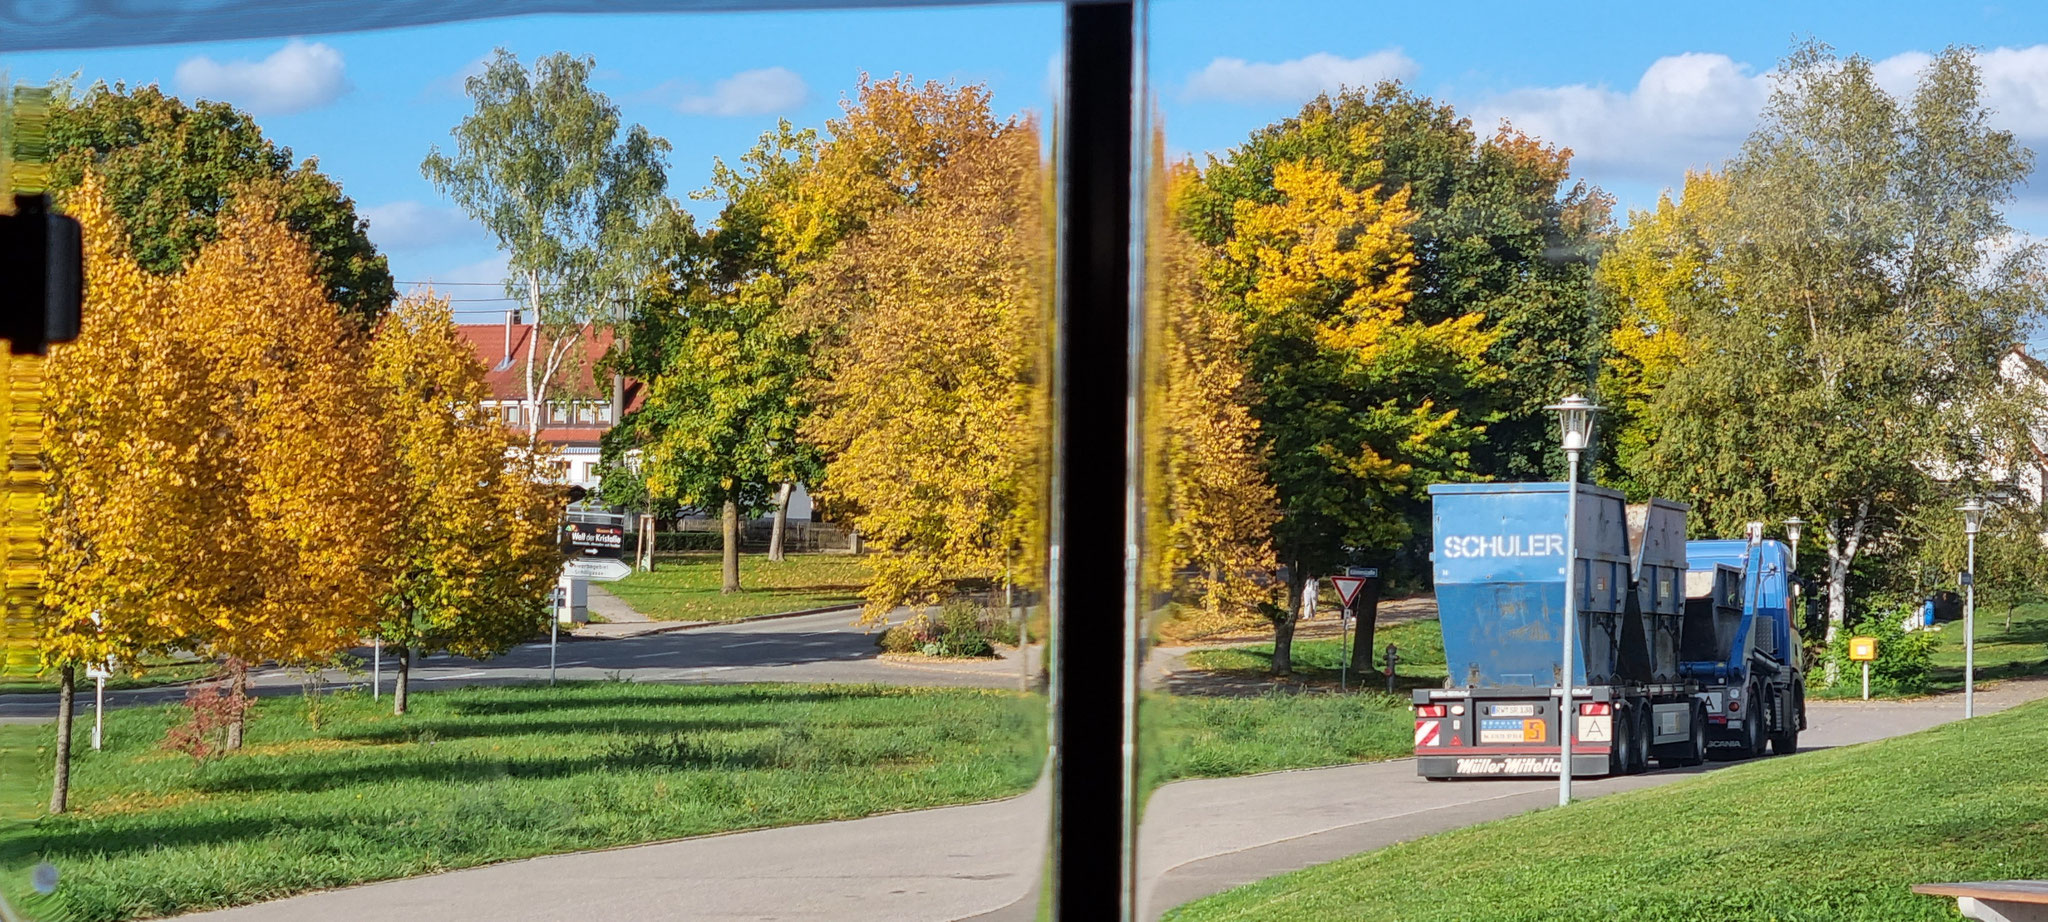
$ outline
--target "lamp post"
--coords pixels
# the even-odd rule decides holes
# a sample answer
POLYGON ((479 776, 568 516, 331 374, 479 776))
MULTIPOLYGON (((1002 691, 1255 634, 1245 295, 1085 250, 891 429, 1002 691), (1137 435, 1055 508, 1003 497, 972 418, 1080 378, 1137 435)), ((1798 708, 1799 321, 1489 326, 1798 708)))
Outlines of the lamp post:
POLYGON ((1963 513, 1967 547, 1966 567, 1962 579, 1966 593, 1964 625, 1965 635, 1965 719, 1972 717, 1974 712, 1974 546, 1986 506, 1978 497, 1972 496, 1957 508, 1963 513))
POLYGON ((1560 422, 1562 446, 1568 457, 1567 515, 1565 547, 1565 593, 1563 642, 1559 680, 1559 708, 1557 724, 1560 740, 1559 806, 1567 805, 1570 800, 1574 714, 1572 690, 1575 669, 1576 623, 1576 533, 1580 455, 1590 445, 1595 413, 1604 409, 1575 394, 1545 408, 1557 413, 1560 422))
POLYGON ((1788 579, 1789 592, 1787 617, 1789 622, 1802 631, 1810 627, 1793 606, 1794 601, 1803 595, 1797 574, 1798 548, 1805 520, 1795 515, 1781 520, 1791 551, 1788 579))

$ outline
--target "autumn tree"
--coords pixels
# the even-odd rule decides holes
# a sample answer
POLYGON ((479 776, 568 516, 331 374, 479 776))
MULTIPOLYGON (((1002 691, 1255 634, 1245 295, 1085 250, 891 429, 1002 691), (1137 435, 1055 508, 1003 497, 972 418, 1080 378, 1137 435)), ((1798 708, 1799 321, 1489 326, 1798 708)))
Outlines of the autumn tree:
POLYGON ((818 408, 806 431, 831 458, 820 492, 827 501, 845 505, 874 550, 867 616, 875 619, 899 604, 934 600, 953 579, 1035 572, 1043 534, 1041 434, 1045 431, 1042 350, 1045 260, 1038 136, 1032 125, 1022 123, 953 150, 919 181, 916 200, 872 217, 864 231, 837 245, 796 299, 796 309, 833 331, 811 394, 818 408))
POLYGON ((540 58, 530 72, 510 53, 500 48, 482 73, 468 78, 465 85, 476 109, 451 131, 457 142, 453 157, 435 147, 422 164, 423 174, 487 229, 509 256, 506 294, 523 303, 535 326, 524 361, 528 438, 536 441, 548 404, 575 374, 585 336, 614 325, 625 313, 625 303, 649 268, 645 232, 657 217, 673 208, 665 192, 667 143, 637 124, 623 131, 618 106, 588 86, 594 60, 560 53, 540 58))
POLYGON ((105 198, 128 233, 129 252, 145 269, 160 275, 173 274, 218 235, 221 222, 245 186, 266 185, 286 226, 309 241, 326 296, 365 328, 390 304, 395 290, 385 257, 377 252, 353 203, 311 157, 295 163, 292 149, 274 144, 248 115, 220 102, 186 103, 152 85, 133 88, 96 84, 52 111, 49 134, 53 187, 60 191, 75 188, 89 170, 99 176, 105 198))
POLYGON ((562 514, 560 490, 546 485, 545 457, 530 451, 513 451, 514 437, 481 404, 490 394, 472 349, 458 334, 446 300, 425 294, 403 298, 379 325, 370 348, 370 377, 375 390, 386 443, 393 447, 395 496, 388 513, 396 522, 392 537, 392 581, 380 598, 378 633, 398 658, 398 679, 392 704, 397 715, 407 711, 411 656, 445 651, 472 658, 496 656, 535 635, 544 624, 561 561, 555 533, 562 514))
MULTIPOLYGON (((191 544, 184 553, 151 561, 154 566, 174 569, 169 588, 179 610, 156 612, 192 647, 240 662, 321 662, 367 635, 376 623, 376 600, 391 583, 388 568, 392 534, 391 457, 378 422, 362 336, 326 297, 313 252, 287 225, 273 202, 245 195, 221 222, 220 233, 170 285, 170 331, 179 360, 193 365, 192 387, 177 399, 201 407, 203 423, 176 445, 197 463, 183 474, 193 499, 185 509, 152 511, 152 519, 190 510, 191 544)), ((229 747, 240 744, 240 721, 230 728, 229 747)), ((237 688, 247 681, 244 669, 235 674, 237 688)))
POLYGON ((711 185, 699 195, 725 202, 710 233, 677 237, 665 256, 669 289, 643 303, 632 327, 632 338, 655 348, 633 368, 651 382, 645 404, 609 443, 612 455, 641 449, 645 482, 657 496, 720 512, 724 522, 724 587, 739 590, 737 551, 739 519, 771 507, 777 517, 769 554, 776 560, 793 484, 817 484, 825 458, 804 434, 803 422, 812 412, 806 381, 824 372, 816 351, 838 336, 839 315, 813 311, 798 319, 788 312, 790 298, 838 243, 862 231, 876 215, 920 200, 925 178, 955 152, 997 133, 985 87, 919 83, 906 76, 877 81, 863 75, 855 95, 821 133, 780 123, 734 164, 716 162, 711 185))
POLYGON ((1825 563, 1830 644, 1850 611, 1851 574, 1863 554, 1897 542, 1902 524, 1921 506, 1950 499, 1934 478, 1979 482, 2019 450, 2000 438, 2018 428, 2001 422, 1987 398, 2001 393, 1998 361, 2040 309, 2044 294, 2037 247, 2017 241, 1999 210, 2030 171, 2031 156, 2009 133, 1988 127, 1978 68, 1968 49, 1949 49, 1929 62, 1909 100, 1895 99, 1879 86, 1870 61, 1807 43, 1782 61, 1761 125, 1727 167, 1725 215, 1707 226, 1704 296, 1681 320, 1688 346, 1649 404, 1658 435, 1638 465, 1637 477, 1658 492, 1692 503, 1697 528, 1709 534, 1737 534, 1743 522, 1797 515, 1818 523, 1825 563))
MULTIPOLYGON (((1432 322, 1409 317, 1417 258, 1408 228, 1417 220, 1406 191, 1352 188, 1341 175, 1314 162, 1287 162, 1273 167, 1278 201, 1239 200, 1233 205, 1217 266, 1217 291, 1246 329, 1246 352, 1265 474, 1280 499, 1280 518, 1273 528, 1274 551, 1289 572, 1287 604, 1265 606, 1276 632, 1274 671, 1290 673, 1291 637, 1305 580, 1343 564, 1349 548, 1386 551, 1411 539, 1428 483, 1471 476, 1470 452, 1485 432, 1483 424, 1438 396, 1477 391, 1502 375, 1487 359, 1498 333, 1486 331, 1482 314, 1471 313, 1432 322)), ((1203 208, 1205 197, 1190 195, 1191 207, 1203 208)))
POLYGON ((1317 97, 1295 115, 1262 128, 1203 170, 1204 181, 1184 211, 1197 238, 1212 246, 1222 246, 1239 203, 1275 204, 1287 197, 1275 181, 1281 164, 1316 163, 1352 193, 1370 190, 1384 202, 1403 194, 1404 231, 1412 240, 1406 317, 1429 325, 1476 315, 1481 329, 1493 335, 1485 358, 1502 376, 1462 381, 1465 390, 1435 392, 1440 404, 1460 407, 1464 421, 1487 424, 1486 439, 1470 446, 1471 470, 1483 476, 1522 480, 1561 479, 1565 470, 1555 446, 1554 416, 1541 408, 1589 384, 1603 344, 1590 293, 1590 272, 1610 224, 1611 197, 1570 177, 1571 151, 1547 145, 1504 124, 1490 131, 1475 127, 1450 106, 1391 82, 1317 97))
POLYGON ((1161 176, 1152 195, 1158 209, 1148 251, 1148 326, 1157 345, 1149 351, 1147 439, 1156 449, 1152 456, 1155 500, 1144 505, 1156 515, 1147 544, 1162 583, 1172 585, 1181 573, 1202 602, 1198 622, 1205 631, 1219 630, 1249 615, 1256 622, 1274 597, 1272 531, 1279 515, 1279 502, 1265 473, 1257 422, 1247 404, 1254 394, 1245 359, 1246 331, 1239 316, 1226 310, 1212 287, 1212 255, 1170 220, 1172 196, 1183 193, 1196 178, 1189 167, 1161 176))

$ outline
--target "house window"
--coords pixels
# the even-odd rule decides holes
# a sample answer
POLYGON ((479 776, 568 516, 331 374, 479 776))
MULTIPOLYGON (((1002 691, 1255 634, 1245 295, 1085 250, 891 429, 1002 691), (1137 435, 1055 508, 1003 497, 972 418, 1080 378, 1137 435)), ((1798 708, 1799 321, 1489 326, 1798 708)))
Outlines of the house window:
POLYGON ((565 424, 571 422, 573 418, 573 406, 566 402, 554 402, 549 405, 548 422, 552 424, 565 424))
POLYGON ((582 402, 577 405, 577 422, 587 424, 594 424, 598 422, 597 411, 597 406, 589 402, 582 402))

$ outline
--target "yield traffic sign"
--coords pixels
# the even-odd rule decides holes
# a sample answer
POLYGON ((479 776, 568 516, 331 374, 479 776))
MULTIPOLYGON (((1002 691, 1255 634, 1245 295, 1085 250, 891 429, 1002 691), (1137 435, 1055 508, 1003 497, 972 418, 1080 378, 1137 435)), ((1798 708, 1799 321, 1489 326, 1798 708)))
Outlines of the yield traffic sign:
POLYGON ((1356 576, 1331 576, 1330 581, 1339 593, 1344 606, 1350 607, 1365 584, 1367 578, 1356 576))

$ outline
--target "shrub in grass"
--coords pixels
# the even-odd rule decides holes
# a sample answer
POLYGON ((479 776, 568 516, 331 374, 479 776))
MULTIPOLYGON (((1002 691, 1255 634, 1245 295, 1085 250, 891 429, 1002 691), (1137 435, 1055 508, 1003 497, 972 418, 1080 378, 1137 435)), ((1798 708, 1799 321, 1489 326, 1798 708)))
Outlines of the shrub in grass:
POLYGON ((1930 631, 1905 631, 1902 625, 1910 613, 1906 608, 1859 620, 1848 630, 1838 632, 1835 644, 1825 652, 1825 658, 1837 664, 1838 682, 1832 689, 1827 688, 1825 668, 1814 668, 1807 673, 1810 689, 1841 694, 1861 694, 1861 664, 1849 659, 1849 641, 1854 635, 1877 638, 1877 659, 1871 662, 1871 690, 1874 695, 1889 696, 1925 694, 1930 690, 1937 635, 1930 631))
POLYGON ((971 599, 957 598, 944 602, 935 618, 923 612, 887 630, 876 641, 885 653, 954 657, 990 657, 995 655, 994 643, 1015 644, 1017 637, 1016 623, 998 610, 989 610, 971 599))

